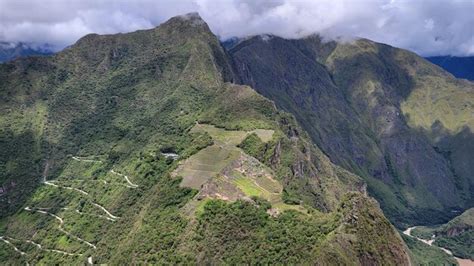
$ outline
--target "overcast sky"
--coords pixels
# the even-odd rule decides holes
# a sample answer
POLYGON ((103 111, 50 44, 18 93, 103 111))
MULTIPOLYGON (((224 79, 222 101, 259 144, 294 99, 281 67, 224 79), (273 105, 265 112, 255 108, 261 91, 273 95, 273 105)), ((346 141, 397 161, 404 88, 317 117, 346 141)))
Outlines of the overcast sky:
POLYGON ((138 0, 134 1, 90 0, 0 0, 0 41, 48 43, 61 47, 72 44, 83 35, 90 33, 109 33, 126 32, 154 27, 176 15, 197 11, 221 39, 251 35, 269 33, 289 38, 301 37, 313 33, 319 33, 327 38, 342 37, 363 37, 415 51, 422 55, 474 55, 474 0, 406 0, 402 1, 394 0, 248 0, 138 0))

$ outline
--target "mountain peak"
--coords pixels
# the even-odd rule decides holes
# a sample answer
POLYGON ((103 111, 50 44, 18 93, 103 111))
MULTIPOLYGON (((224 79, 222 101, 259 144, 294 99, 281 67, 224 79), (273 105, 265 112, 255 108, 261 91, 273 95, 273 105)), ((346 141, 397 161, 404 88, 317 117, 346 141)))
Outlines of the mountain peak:
POLYGON ((198 23, 205 23, 205 22, 199 14, 198 12, 192 12, 182 15, 176 17, 179 18, 180 18, 186 21, 190 21, 198 23))
POLYGON ((202 19, 198 12, 193 12, 182 15, 176 16, 171 18, 166 22, 165 23, 166 25, 171 24, 176 24, 197 27, 206 26, 204 27, 208 28, 208 26, 206 22, 202 19))

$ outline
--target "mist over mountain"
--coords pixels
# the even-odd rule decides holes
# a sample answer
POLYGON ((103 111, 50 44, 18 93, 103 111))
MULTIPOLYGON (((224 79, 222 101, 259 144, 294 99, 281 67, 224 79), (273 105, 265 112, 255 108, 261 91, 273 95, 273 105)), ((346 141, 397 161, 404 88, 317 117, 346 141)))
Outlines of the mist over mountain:
POLYGON ((0 42, 0 63, 6 62, 21 57, 31 56, 44 55, 50 55, 54 53, 52 47, 48 45, 41 45, 41 46, 23 43, 16 43, 0 42))
POLYGON ((365 38, 413 51, 424 56, 449 55, 456 56, 469 56, 474 54, 474 34, 473 23, 474 1, 427 1, 367 0, 361 1, 345 0, 325 1, 303 0, 279 0, 269 1, 235 0, 222 1, 204 0, 142 0, 138 1, 90 0, 71 0, 67 1, 49 0, 41 1, 21 0, 1 0, 0 10, 4 11, 0 19, 0 37, 1 41, 36 43, 47 42, 59 47, 69 46, 88 33, 113 34, 152 28, 174 16, 191 12, 198 12, 207 22, 213 32, 223 40, 233 37, 243 38, 250 35, 271 34, 287 38, 301 38, 313 34, 319 34, 329 40, 365 38))

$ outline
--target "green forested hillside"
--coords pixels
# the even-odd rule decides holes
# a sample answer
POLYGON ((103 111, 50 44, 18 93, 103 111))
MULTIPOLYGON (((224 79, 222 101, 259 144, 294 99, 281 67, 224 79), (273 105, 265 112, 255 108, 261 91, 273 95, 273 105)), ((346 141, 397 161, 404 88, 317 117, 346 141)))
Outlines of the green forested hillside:
POLYGON ((0 263, 5 264, 69 264, 100 263, 116 264, 173 263, 199 264, 242 263, 372 264, 409 265, 409 257, 402 239, 380 210, 377 202, 366 195, 364 183, 361 178, 336 165, 318 148, 290 114, 280 111, 273 102, 260 95, 250 87, 231 84, 236 79, 226 54, 205 23, 195 14, 173 18, 155 29, 115 35, 87 35, 66 50, 48 58, 27 58, 0 65, 0 111, 1 174, 0 263), (190 182, 198 179, 204 183, 190 182))
POLYGON ((472 207, 474 196, 474 184, 472 162, 474 156, 473 135, 474 85, 466 81, 457 80, 436 66, 410 52, 367 40, 357 40, 349 42, 323 41, 318 35, 301 39, 289 40, 273 36, 255 36, 233 45, 229 52, 240 83, 247 84, 276 103, 278 107, 295 115, 296 119, 333 162, 364 178, 368 185, 368 192, 379 201, 385 214, 398 226, 441 223, 450 220, 456 211, 472 207))

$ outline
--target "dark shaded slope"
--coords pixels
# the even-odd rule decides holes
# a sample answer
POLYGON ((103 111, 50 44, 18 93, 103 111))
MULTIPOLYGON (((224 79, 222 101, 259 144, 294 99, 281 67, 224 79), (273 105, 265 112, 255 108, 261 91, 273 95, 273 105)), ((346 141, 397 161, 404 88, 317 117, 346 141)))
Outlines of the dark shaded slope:
MULTIPOLYGON (((472 151, 455 161, 448 159, 433 146, 441 143, 435 135, 409 124, 406 117, 415 117, 417 112, 402 110, 402 103, 415 101, 407 100, 414 90, 420 91, 425 88, 407 67, 413 64, 427 73, 427 80, 446 76, 411 54, 406 53, 388 46, 362 40, 350 44, 324 43, 316 36, 296 40, 267 37, 255 37, 240 43, 229 51, 243 83, 251 85, 264 95, 274 100, 278 106, 292 113, 333 161, 362 176, 367 180, 370 192, 378 199, 388 216, 399 225, 406 223, 430 223, 447 219, 451 208, 465 208, 472 198, 472 177, 459 167, 452 165, 471 158, 472 151)), ((453 121, 464 121, 459 117, 453 117, 453 121)), ((452 134, 447 134, 443 138, 452 139, 452 134)))
POLYGON ((336 86, 325 66, 319 63, 316 59, 315 51, 309 46, 302 42, 285 40, 278 37, 273 37, 269 40, 263 40, 259 36, 243 42, 230 51, 237 71, 240 75, 241 82, 248 84, 265 96, 275 101, 278 106, 295 115, 299 121, 311 135, 314 141, 320 145, 333 161, 347 168, 354 166, 355 173, 362 173, 354 163, 366 164, 366 156, 374 152, 373 157, 380 153, 377 148, 375 143, 363 129, 362 122, 349 103, 343 90, 336 86))

